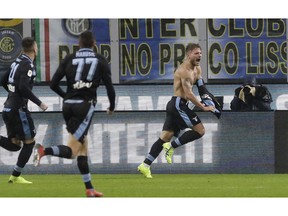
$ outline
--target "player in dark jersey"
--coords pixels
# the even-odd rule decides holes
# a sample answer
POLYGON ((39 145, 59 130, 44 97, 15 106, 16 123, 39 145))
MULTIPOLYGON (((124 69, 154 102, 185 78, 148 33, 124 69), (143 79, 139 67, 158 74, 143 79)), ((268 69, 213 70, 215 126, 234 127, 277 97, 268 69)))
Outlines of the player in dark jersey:
POLYGON ((200 138, 204 135, 205 129, 200 119, 193 110, 193 107, 197 106, 202 110, 208 112, 213 112, 214 114, 215 107, 210 105, 206 105, 197 99, 192 90, 193 85, 199 82, 203 82, 201 74, 200 59, 201 61, 202 51, 199 44, 189 43, 186 48, 186 56, 183 62, 176 70, 174 74, 174 81, 173 86, 174 90, 174 94, 166 107, 166 118, 162 130, 162 132, 159 138, 152 146, 146 158, 136 169, 143 174, 147 178, 152 178, 150 166, 164 148, 165 153, 165 157, 168 163, 172 163, 172 157, 174 149, 200 138), (173 136, 178 137, 172 142, 170 142, 173 136), (184 134, 179 135, 180 130, 184 131, 184 134))
POLYGON ((100 192, 96 191, 93 187, 91 181, 91 177, 88 165, 87 146, 88 144, 86 136, 93 116, 97 98, 96 91, 102 80, 106 88, 110 104, 110 106, 107 110, 107 114, 112 114, 115 107, 115 91, 112 82, 110 68, 105 58, 101 55, 94 52, 93 49, 95 42, 92 32, 87 31, 80 34, 79 42, 80 50, 73 54, 66 56, 59 66, 51 81, 50 88, 63 98, 63 115, 69 135, 68 145, 59 145, 45 148, 39 144, 35 145, 34 165, 38 166, 41 158, 45 155, 50 155, 69 159, 73 159, 77 157, 77 164, 85 185, 87 197, 100 197, 104 195, 100 192), (67 90, 65 93, 59 85, 60 80, 65 77, 66 78, 67 90))
POLYGON ((36 73, 35 67, 33 63, 38 51, 37 43, 32 37, 25 37, 22 41, 23 54, 14 61, 8 71, 2 76, 1 84, 8 93, 8 96, 4 104, 4 108, 2 114, 3 119, 5 123, 8 137, 0 136, 0 146, 9 151, 20 151, 17 162, 9 179, 8 183, 22 183, 31 184, 32 182, 25 180, 21 175, 22 170, 28 161, 32 153, 35 142, 34 138, 36 134, 33 120, 27 106, 29 100, 36 104, 44 111, 48 108, 47 105, 40 101, 34 94, 32 90, 36 73))

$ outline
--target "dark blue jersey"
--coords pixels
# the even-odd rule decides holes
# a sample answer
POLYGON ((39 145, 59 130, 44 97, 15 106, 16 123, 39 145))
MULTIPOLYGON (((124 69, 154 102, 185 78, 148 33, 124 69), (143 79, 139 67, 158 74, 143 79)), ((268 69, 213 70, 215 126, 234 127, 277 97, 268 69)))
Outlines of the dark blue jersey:
POLYGON ((112 84, 111 73, 109 66, 106 60, 102 55, 95 53, 92 49, 86 48, 81 48, 80 50, 72 54, 66 56, 60 64, 52 78, 50 86, 52 90, 56 92, 60 96, 65 99, 69 99, 74 98, 74 99, 95 100, 97 99, 97 89, 102 82, 106 86, 107 94, 109 99, 110 105, 110 111, 114 110, 115 106, 115 92, 114 88, 112 84), (66 92, 59 86, 60 82, 65 76, 67 87, 66 92))
POLYGON ((32 60, 27 55, 23 54, 15 60, 11 65, 9 69, 3 76, 1 81, 2 85, 8 93, 7 99, 4 104, 4 108, 14 108, 27 107, 28 100, 30 100, 36 104, 36 105, 40 106, 41 102, 34 94, 32 91, 34 80, 36 76, 36 72, 35 67, 32 60))

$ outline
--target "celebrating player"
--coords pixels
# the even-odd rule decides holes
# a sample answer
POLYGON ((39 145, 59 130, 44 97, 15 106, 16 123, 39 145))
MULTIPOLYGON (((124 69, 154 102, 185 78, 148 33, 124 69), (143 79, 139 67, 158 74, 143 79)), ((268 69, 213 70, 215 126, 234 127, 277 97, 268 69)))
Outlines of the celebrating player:
POLYGON ((82 176, 83 181, 85 185, 87 197, 100 197, 104 195, 100 192, 96 191, 93 187, 91 181, 91 177, 88 164, 88 142, 86 136, 92 120, 97 100, 96 91, 102 80, 106 87, 110 105, 107 109, 107 114, 112 114, 115 107, 115 91, 112 84, 111 73, 109 66, 104 56, 95 53, 93 49, 95 42, 92 32, 86 31, 79 36, 79 42, 80 50, 73 54, 66 56, 59 66, 51 81, 50 88, 63 98, 63 115, 69 135, 68 143, 67 146, 63 145, 59 145, 45 148, 39 144, 35 145, 34 165, 38 166, 42 157, 46 155, 50 155, 63 158, 72 159, 77 158, 77 162, 78 168, 82 176), (59 84, 63 77, 66 77, 67 88, 67 92, 63 91, 59 84))
POLYGON ((27 37, 22 39, 22 47, 23 53, 12 63, 10 69, 2 76, 2 85, 8 93, 7 101, 5 101, 2 116, 6 126, 8 138, 1 136, 0 139, 0 146, 10 151, 16 151, 21 150, 18 156, 17 162, 9 179, 8 183, 27 184, 31 184, 32 182, 25 180, 21 175, 22 170, 28 161, 32 153, 35 142, 34 138, 36 134, 36 132, 33 120, 27 106, 29 100, 36 104, 44 111, 49 107, 36 97, 32 91, 33 86, 36 75, 35 67, 33 62, 36 56, 37 56, 38 48, 36 41, 31 37, 27 37))
POLYGON ((204 83, 201 76, 201 69, 200 64, 202 53, 200 45, 193 43, 189 43, 186 48, 186 56, 183 62, 174 73, 174 94, 166 107, 166 117, 160 137, 152 146, 145 160, 136 168, 147 178, 152 178, 150 167, 153 162, 164 148, 165 153, 165 157, 168 163, 172 163, 172 156, 175 149, 187 143, 200 138, 204 135, 205 129, 200 119, 193 110, 195 105, 204 111, 216 113, 216 110, 220 112, 215 106, 213 100, 210 96, 212 96, 205 87, 204 83), (192 85, 197 84, 203 102, 199 101, 192 91, 192 85), (186 131, 174 141, 169 143, 173 136, 178 136, 180 130, 186 131), (204 98, 204 94, 208 96, 204 98))

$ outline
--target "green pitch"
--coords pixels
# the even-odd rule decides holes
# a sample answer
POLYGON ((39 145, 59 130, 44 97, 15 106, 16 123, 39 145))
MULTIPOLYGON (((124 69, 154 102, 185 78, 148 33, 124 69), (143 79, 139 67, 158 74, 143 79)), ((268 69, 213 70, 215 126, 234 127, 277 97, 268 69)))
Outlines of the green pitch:
MULTIPOLYGON (((140 174, 93 174, 92 177, 93 184, 96 189, 104 193, 104 197, 144 197, 160 198, 171 197, 171 198, 184 197, 196 198, 203 197, 288 197, 288 175, 282 174, 215 174, 154 174, 152 179, 146 179, 140 174)), ((0 175, 0 197, 64 197, 75 197, 80 198, 85 196, 84 184, 80 175, 56 175, 52 174, 38 175, 27 175, 23 174, 23 177, 34 183, 30 185, 8 184, 9 175, 0 175)))

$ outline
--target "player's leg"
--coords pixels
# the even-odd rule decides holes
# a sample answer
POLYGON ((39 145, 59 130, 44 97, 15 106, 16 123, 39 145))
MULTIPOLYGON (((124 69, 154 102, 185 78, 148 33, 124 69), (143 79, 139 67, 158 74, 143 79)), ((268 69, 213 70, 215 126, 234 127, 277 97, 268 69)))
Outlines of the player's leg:
POLYGON ((7 133, 9 138, 3 136, 0 136, 0 146, 5 149, 9 151, 19 151, 21 148, 21 142, 15 138, 16 137, 15 130, 15 125, 18 120, 19 122, 19 117, 17 117, 16 113, 11 109, 4 109, 2 113, 2 117, 4 121, 6 128, 7 133), (15 137, 12 139, 9 137, 15 137))
POLYGON ((75 139, 72 134, 69 133, 68 138, 68 145, 57 145, 45 148, 44 146, 38 143, 35 146, 34 151, 34 155, 33 162, 36 167, 40 165, 41 158, 48 155, 62 158, 71 159, 75 158, 77 156, 78 152, 81 147, 81 143, 77 142, 79 141, 75 139))
POLYGON ((193 129, 191 130, 187 130, 181 135, 173 141, 171 143, 169 142, 163 144, 163 148, 165 152, 165 157, 168 163, 172 163, 172 158, 174 151, 174 149, 179 147, 190 142, 200 138, 204 135, 205 131, 204 127, 200 119, 196 114, 188 105, 187 101, 183 99, 177 97, 175 102, 174 117, 175 115, 174 124, 176 125, 182 130, 189 129, 193 129))
POLYGON ((158 140, 155 141, 151 147, 150 150, 145 159, 137 168, 137 170, 143 174, 146 178, 152 178, 150 167, 151 165, 154 161, 159 155, 163 149, 162 145, 166 142, 170 141, 174 134, 173 116, 170 111, 170 106, 172 105, 173 107, 173 100, 169 101, 166 107, 166 115, 165 122, 164 122, 161 134, 158 140))
POLYGON ((185 131, 182 135, 177 138, 172 142, 171 141, 171 145, 174 149, 193 141, 198 139, 202 137, 204 135, 205 131, 205 129, 202 123, 201 122, 196 125, 191 128, 193 129, 189 129, 185 131))
POLYGON ((68 138, 68 145, 57 145, 49 147, 44 148, 44 146, 38 143, 35 145, 34 152, 34 157, 33 162, 36 167, 40 165, 41 158, 48 155, 62 158, 71 159, 75 158, 77 156, 78 152, 81 147, 81 143, 73 137, 73 135, 69 133, 68 138))
POLYGON ((82 146, 79 152, 79 156, 77 158, 77 165, 80 172, 81 173, 83 182, 85 186, 86 192, 86 196, 89 197, 102 197, 103 195, 103 193, 96 191, 93 186, 91 180, 91 174, 89 169, 88 160, 88 153, 87 155, 88 149, 88 141, 86 137, 86 135, 83 141, 82 146))
POLYGON ((3 136, 0 136, 0 146, 5 149, 9 151, 19 151, 21 148, 21 143, 17 144, 16 144, 10 141, 12 140, 8 138, 3 136))
POLYGON ((147 156, 144 161, 145 164, 151 165, 154 161, 159 155, 161 152, 163 148, 162 145, 166 142, 170 141, 173 136, 174 132, 173 131, 169 131, 163 130, 158 140, 152 145, 150 150, 147 156))
POLYGON ((22 171, 29 160, 33 151, 33 150, 35 143, 34 138, 36 134, 35 125, 34 127, 34 122, 29 111, 28 110, 24 110, 20 109, 22 110, 17 110, 17 113, 14 114, 16 115, 9 120, 15 120, 14 125, 14 131, 15 137, 19 137, 19 139, 12 139, 10 140, 16 144, 18 144, 21 139, 23 143, 23 145, 19 153, 16 164, 8 181, 10 183, 31 184, 32 182, 26 180, 22 177, 20 176, 22 172, 22 171))
POLYGON ((75 113, 75 117, 79 120, 78 124, 73 124, 74 126, 76 125, 75 129, 69 130, 73 133, 73 137, 78 140, 79 143, 81 143, 81 147, 78 154, 77 161, 77 165, 80 172, 82 176, 83 182, 85 186, 86 190, 86 196, 89 197, 102 197, 103 193, 97 191, 93 188, 91 180, 91 175, 89 170, 88 159, 88 147, 87 134, 90 127, 94 112, 95 106, 95 104, 91 102, 84 102, 76 106, 80 109, 75 113))
POLYGON ((32 182, 26 180, 22 177, 20 176, 22 172, 23 169, 29 160, 31 155, 32 154, 35 143, 34 139, 29 139, 24 142, 21 150, 18 156, 16 164, 14 167, 12 174, 10 177, 8 182, 11 183, 16 183, 31 184, 32 182))
POLYGON ((174 133, 173 131, 162 131, 162 132, 159 139, 152 145, 150 150, 145 159, 137 168, 137 170, 143 174, 146 178, 152 178, 150 167, 151 165, 161 152, 163 148, 162 145, 169 140, 171 140, 172 137, 174 133))
POLYGON ((60 144, 62 145, 56 145, 49 147, 45 148, 40 144, 36 144, 34 151, 34 166, 40 166, 40 161, 42 157, 47 155, 54 156, 62 158, 71 159, 75 158, 77 156, 82 144, 77 140, 83 135, 83 131, 85 132, 87 127, 86 123, 83 123, 85 119, 86 115, 85 115, 90 108, 90 104, 79 103, 75 104, 71 103, 66 103, 64 100, 63 107, 63 115, 66 125, 67 130, 69 134, 68 139, 68 144, 66 145, 60 144), (79 128, 83 129, 84 128, 85 130, 82 130, 82 133, 78 133, 79 128))

